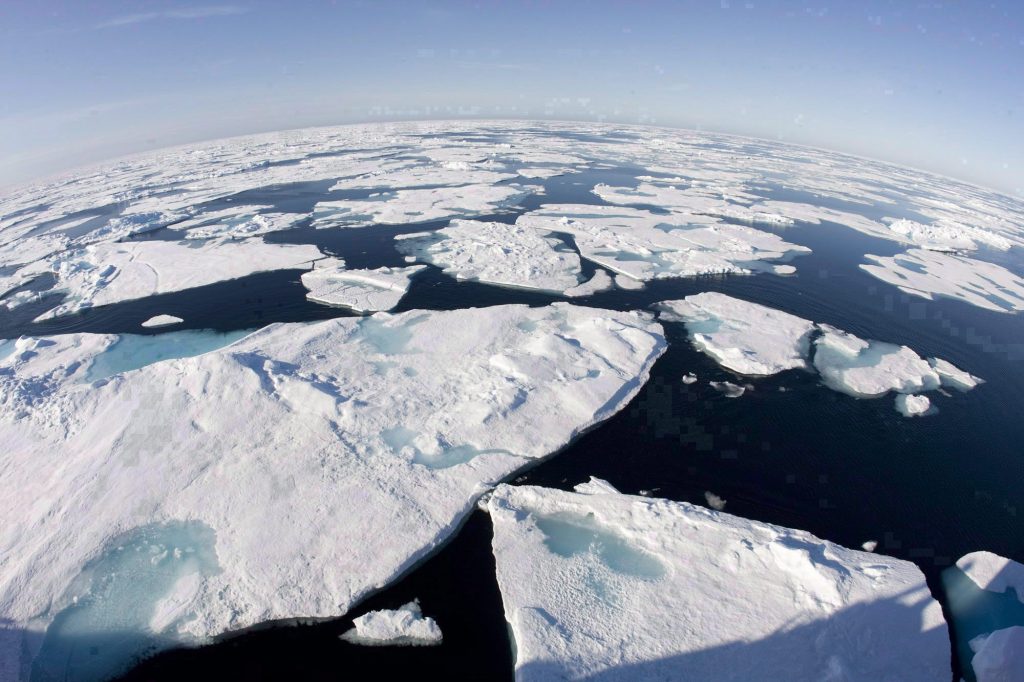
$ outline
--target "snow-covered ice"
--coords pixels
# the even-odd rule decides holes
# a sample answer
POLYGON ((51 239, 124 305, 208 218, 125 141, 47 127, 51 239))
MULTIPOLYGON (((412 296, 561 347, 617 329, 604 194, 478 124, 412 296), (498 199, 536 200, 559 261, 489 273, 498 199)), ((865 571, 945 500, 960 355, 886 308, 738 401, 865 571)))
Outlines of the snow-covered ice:
POLYGON ((495 284, 563 293, 578 288, 581 268, 579 256, 556 238, 522 226, 503 223, 468 220, 453 220, 448 227, 433 232, 399 235, 396 239, 396 246, 400 252, 441 267, 447 273, 459 279, 481 281, 495 284))
POLYGON ((950 220, 940 220, 928 225, 906 219, 895 219, 886 222, 890 231, 907 238, 915 244, 925 249, 937 251, 970 251, 978 249, 980 244, 999 250, 1008 250, 1013 245, 1011 241, 1000 235, 984 230, 967 226, 950 220))
MULTIPOLYGON (((40 377, 50 383, 16 408, 0 411, 0 441, 6 444, 0 487, 16 493, 0 497, 0 545, 7 560, 0 566, 0 659, 25 663, 41 650, 61 652, 62 624, 74 614, 74 633, 88 632, 93 614, 101 614, 106 631, 122 627, 156 648, 276 619, 337 617, 371 591, 381 588, 446 540, 487 487, 535 459, 556 451, 581 431, 613 415, 637 393, 666 345, 661 329, 649 314, 608 311, 558 304, 541 308, 513 305, 445 312, 414 311, 300 324, 274 324, 218 350, 191 358, 163 361, 86 385, 67 376, 83 372, 88 348, 60 361, 48 346, 16 352, 18 371, 0 373, 2 395, 20 395, 15 386, 40 377), (167 580, 146 574, 115 595, 96 592, 90 574, 134 538, 182 525, 197 529, 200 539, 185 544, 216 559, 216 570, 184 562, 171 565, 167 580), (137 633, 139 621, 152 627, 137 633)), ((96 656, 110 675, 126 662, 122 650, 99 643, 96 656)), ((78 343, 104 350, 115 338, 80 335, 78 343)), ((182 549, 179 536, 155 544, 182 549)))
POLYGON ((517 680, 588 679, 799 680, 930 681, 948 678, 949 644, 946 624, 919 568, 908 562, 844 548, 804 532, 747 520, 685 503, 596 491, 584 494, 534 487, 501 486, 491 495, 488 504, 494 527, 493 548, 505 613, 513 634, 517 680))
POLYGON ((938 358, 929 358, 928 362, 935 371, 940 377, 942 385, 954 388, 961 391, 968 391, 985 382, 984 380, 958 368, 948 361, 938 358))
POLYGON ((1019 599, 1024 603, 1024 565, 987 551, 977 551, 963 556, 956 562, 956 566, 974 582, 979 588, 1000 593, 1005 592, 1010 588, 1014 589, 1019 599))
POLYGON ((343 259, 326 259, 315 264, 314 269, 301 275, 302 285, 309 290, 307 298, 318 303, 349 308, 360 313, 390 310, 397 306, 408 290, 413 276, 426 267, 421 265, 402 268, 383 267, 375 269, 346 269, 343 259))
POLYGON ((161 314, 152 317, 141 323, 141 327, 154 328, 168 326, 178 324, 184 321, 182 318, 166 314, 161 314))
POLYGON ((340 638, 350 643, 373 646, 430 646, 441 644, 443 639, 442 631, 434 619, 423 615, 419 602, 415 600, 393 610, 381 610, 369 612, 353 620, 354 627, 342 634, 340 638))
POLYGON ((908 394, 898 394, 895 399, 895 409, 901 414, 906 417, 922 416, 934 412, 928 396, 908 394))
POLYGON ((386 190, 366 199, 352 200, 326 201, 317 203, 314 209, 314 226, 320 228, 340 227, 376 224, 401 224, 425 222, 458 217, 468 217, 495 212, 500 208, 514 204, 538 189, 528 185, 488 185, 484 184, 437 188, 386 190))
POLYGON ((877 397, 892 391, 909 394, 937 389, 941 383, 941 378, 928 361, 921 357, 909 347, 872 340, 865 340, 829 325, 820 324, 821 335, 815 340, 814 365, 821 375, 823 382, 832 389, 857 397, 877 397))
POLYGON ((869 263, 859 265, 862 269, 878 279, 898 287, 903 292, 931 300, 937 297, 957 299, 982 308, 999 312, 1018 312, 1024 310, 1024 279, 999 265, 962 256, 920 249, 912 249, 891 257, 865 255, 869 263))
POLYGON ((613 288, 616 285, 606 271, 598 269, 595 273, 589 280, 575 287, 567 289, 563 292, 565 296, 572 297, 583 297, 593 295, 613 288))
POLYGON ((791 368, 806 368, 811 336, 815 328, 812 322, 778 310, 715 292, 704 292, 679 300, 662 302, 657 305, 662 320, 673 322, 684 322, 694 345, 726 368, 745 375, 771 375, 791 368))
POLYGON ((1014 626, 980 636, 969 642, 974 655, 970 662, 977 682, 1019 682, 1024 679, 1024 626, 1014 626))

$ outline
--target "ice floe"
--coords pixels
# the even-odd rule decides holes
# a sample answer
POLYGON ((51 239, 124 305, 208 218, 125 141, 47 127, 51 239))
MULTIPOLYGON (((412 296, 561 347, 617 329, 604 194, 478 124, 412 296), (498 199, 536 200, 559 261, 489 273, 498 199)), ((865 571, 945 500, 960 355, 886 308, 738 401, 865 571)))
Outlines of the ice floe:
POLYGON ((342 634, 340 638, 350 643, 373 646, 432 646, 441 644, 443 639, 442 631, 434 619, 423 615, 419 602, 415 600, 393 610, 381 610, 369 612, 353 620, 354 627, 342 634))
POLYGON ((357 312, 386 311, 395 308, 408 290, 413 276, 426 267, 421 265, 402 268, 383 267, 375 269, 362 269, 348 270, 341 259, 326 259, 317 263, 314 269, 302 275, 301 280, 304 287, 308 289, 307 298, 318 303, 349 308, 357 312))
POLYGON ((139 325, 148 328, 154 328, 174 325, 184 322, 182 318, 166 314, 162 314, 151 317, 139 325))
POLYGON ((748 386, 743 386, 727 381, 709 381, 709 386, 716 391, 722 394, 727 398, 740 398, 746 391, 748 386))
POLYGON ((40 376, 55 387, 0 413, 0 442, 6 443, 0 486, 16 493, 0 497, 0 541, 6 560, 0 567, 0 658, 20 669, 41 653, 53 652, 57 666, 69 639, 82 644, 95 631, 92 659, 111 677, 128 661, 123 647, 104 640, 103 632, 123 631, 149 650, 275 619, 335 617, 415 564, 454 532, 485 489, 531 461, 557 451, 576 435, 620 410, 639 390, 666 344, 660 327, 649 314, 608 311, 559 304, 538 308, 516 305, 454 311, 338 318, 309 324, 274 324, 218 350, 194 357, 160 362, 89 384, 66 380, 66 375, 84 372, 89 351, 106 349, 114 338, 83 335, 65 359, 56 358, 55 346, 25 347, 15 354, 16 373, 0 373, 3 394, 26 394, 8 387, 40 376), (167 557, 115 592, 97 590, 121 563, 126 546, 167 557), (207 559, 184 562, 190 550, 207 559))
POLYGON ((293 269, 309 269, 314 261, 324 256, 314 245, 267 244, 260 240, 243 241, 186 243, 161 241, 105 242, 61 254, 33 268, 33 274, 52 273, 57 280, 53 290, 66 294, 66 299, 39 317, 43 319, 74 313, 85 308, 104 305, 202 286, 270 270, 293 269))
POLYGON ((1001 312, 1018 312, 1024 309, 1024 279, 999 265, 966 257, 921 249, 912 249, 891 257, 865 255, 869 263, 859 265, 861 269, 880 280, 898 287, 903 292, 931 300, 937 297, 956 299, 986 309, 1001 312))
POLYGON ((932 598, 922 572, 910 562, 847 549, 804 532, 748 520, 684 503, 598 491, 582 494, 535 487, 498 486, 487 504, 494 524, 493 548, 504 608, 514 639, 516 674, 518 680, 580 679, 821 680, 944 680, 949 675, 949 638, 940 605, 932 598))
POLYGON ((895 219, 886 221, 889 230, 908 239, 916 245, 928 250, 941 251, 970 251, 978 249, 980 244, 999 250, 1009 250, 1013 245, 1011 241, 1000 235, 950 221, 939 220, 931 224, 924 224, 906 219, 895 219))
POLYGON ((564 290, 563 295, 570 297, 583 297, 593 295, 613 288, 615 283, 605 270, 596 270, 593 276, 587 281, 575 287, 564 290))
POLYGON ((447 273, 459 279, 479 281, 508 286, 544 290, 560 293, 578 289, 581 269, 579 256, 555 237, 547 236, 525 227, 498 222, 486 222, 470 220, 453 220, 448 227, 432 232, 397 236, 396 246, 400 252, 441 267, 447 273))
POLYGON ((769 375, 793 368, 806 368, 811 336, 816 326, 812 322, 787 313, 715 292, 704 292, 680 300, 663 302, 656 306, 663 320, 685 323, 693 344, 726 368, 745 375, 769 375))
MULTIPOLYGON (((930 401, 926 396, 908 395, 950 386, 966 392, 983 381, 939 358, 924 359, 909 347, 873 340, 866 340, 827 324, 812 322, 787 313, 715 292, 703 292, 678 300, 660 302, 654 306, 664 321, 685 323, 693 345, 727 369, 749 376, 764 376, 795 368, 814 369, 827 387, 859 398, 876 398, 891 392, 906 394, 897 397, 896 409, 906 416, 929 413, 930 401)), ((712 386, 733 398, 742 395, 743 387, 727 382, 711 382, 712 386)))
POLYGON ((981 589, 1002 593, 1010 588, 1014 589, 1019 600, 1024 604, 1024 565, 987 551, 977 551, 963 556, 956 563, 957 567, 981 589))
POLYGON ((974 653, 971 664, 977 682, 1018 682, 1024 679, 1024 626, 1014 626, 980 636, 970 642, 970 647, 974 653))
POLYGON ((788 243, 779 236, 747 227, 720 223, 708 217, 661 215, 637 208, 582 205, 564 205, 550 204, 520 216, 515 224, 548 232, 561 232, 571 235, 582 256, 615 272, 641 282, 660 278, 761 271, 784 274, 793 272, 792 265, 772 265, 769 261, 783 261, 810 251, 805 247, 788 243))
POLYGON ((364 199, 318 202, 315 207, 313 225, 318 228, 354 226, 373 224, 400 224, 425 222, 458 217, 468 217, 496 212, 503 207, 514 204, 537 189, 531 185, 469 185, 439 188, 386 190, 364 199))

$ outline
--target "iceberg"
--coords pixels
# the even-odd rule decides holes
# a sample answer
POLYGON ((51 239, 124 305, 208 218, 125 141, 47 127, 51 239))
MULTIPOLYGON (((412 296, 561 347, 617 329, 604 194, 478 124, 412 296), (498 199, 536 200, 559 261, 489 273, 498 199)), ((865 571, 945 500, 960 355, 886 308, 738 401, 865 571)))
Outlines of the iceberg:
POLYGON ((396 246, 400 252, 440 267, 447 273, 459 279, 480 281, 494 284, 562 293, 580 286, 579 280, 581 268, 579 256, 555 237, 543 235, 534 230, 504 223, 467 220, 453 220, 448 227, 432 232, 396 236, 396 246))
POLYGON ((374 646, 431 646, 441 644, 443 638, 441 629, 433 618, 423 616, 419 603, 415 600, 393 610, 384 610, 372 611, 353 620, 354 626, 339 637, 349 643, 374 646))
POLYGON ((804 532, 752 521, 694 505, 593 489, 580 493, 533 487, 500 485, 487 502, 494 528, 493 549, 505 614, 513 635, 517 680, 584 679, 802 680, 933 681, 949 676, 949 638, 940 606, 931 596, 923 574, 912 563, 842 547, 804 532))
POLYGON ((662 302, 655 306, 662 320, 673 322, 684 322, 693 345, 728 369, 744 375, 765 376, 795 368, 806 369, 811 337, 816 327, 812 322, 784 312, 714 292, 704 292, 679 300, 662 302))
POLYGON ((1010 313, 1024 311, 1024 279, 999 265, 966 257, 921 249, 911 249, 891 257, 865 255, 869 263, 860 265, 861 269, 880 280, 897 287, 903 292, 930 300, 939 297, 955 299, 992 311, 1010 313))
POLYGON ((421 265, 402 268, 383 267, 375 269, 364 269, 348 270, 341 259, 326 259, 316 263, 314 269, 301 275, 302 285, 308 290, 307 299, 318 303, 349 308, 360 313, 390 310, 397 306, 408 290, 413 276, 426 267, 421 265))
POLYGON ((67 342, 72 363, 52 352, 60 343, 16 352, 19 374, 0 373, 2 396, 35 377, 51 387, 0 413, 0 441, 6 444, 0 486, 15 493, 0 497, 0 543, 6 559, 0 566, 0 659, 23 671, 43 652, 67 650, 66 633, 97 652, 93 664, 111 677, 124 662, 124 649, 86 640, 81 633, 104 631, 89 615, 125 611, 116 593, 98 590, 93 566, 118 566, 114 551, 153 528, 197 528, 201 540, 161 537, 145 545, 205 552, 217 563, 175 564, 165 575, 161 564, 132 563, 142 572, 131 584, 142 586, 122 624, 150 651, 172 643, 189 643, 270 620, 336 617, 419 562, 455 532, 480 495, 513 472, 564 447, 572 438, 622 409, 640 389, 666 345, 660 325, 650 315, 556 304, 538 308, 514 305, 443 312, 418 311, 269 326, 210 353, 155 363, 88 384, 65 379, 85 372, 88 347, 104 350, 114 339, 85 334, 67 342))
POLYGON ((162 314, 151 317, 139 325, 146 328, 154 328, 174 325, 182 323, 184 321, 182 318, 166 314, 162 314))

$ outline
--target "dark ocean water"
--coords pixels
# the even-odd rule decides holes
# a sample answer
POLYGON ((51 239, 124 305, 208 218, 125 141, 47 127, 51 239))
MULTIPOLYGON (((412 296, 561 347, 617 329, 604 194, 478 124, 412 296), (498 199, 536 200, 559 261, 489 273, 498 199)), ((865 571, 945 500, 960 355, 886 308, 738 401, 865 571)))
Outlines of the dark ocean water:
MULTIPOLYGON (((554 456, 513 477, 514 482, 568 489, 592 475, 607 479, 620 490, 703 504, 705 490, 727 499, 727 513, 797 528, 853 548, 874 539, 881 553, 912 561, 922 568, 936 596, 942 598, 940 573, 961 555, 982 548, 1024 563, 1024 444, 1024 317, 985 311, 960 302, 912 298, 858 269, 863 253, 889 255, 901 250, 897 245, 828 223, 776 229, 789 241, 811 247, 813 254, 795 259, 796 275, 720 276, 656 281, 639 291, 611 290, 573 303, 627 311, 703 291, 718 291, 836 326, 864 337, 908 345, 923 356, 940 356, 987 381, 969 394, 931 395, 939 415, 909 420, 894 411, 892 396, 862 401, 823 388, 815 375, 797 370, 751 382, 755 388, 738 399, 726 399, 707 383, 737 378, 691 347, 682 324, 665 324, 670 349, 657 363, 645 388, 623 411, 554 456), (689 386, 679 380, 689 371, 701 379, 689 386)), ((450 543, 395 584, 363 602, 344 618, 314 625, 270 625, 229 635, 206 647, 163 652, 126 674, 128 680, 232 679, 388 679, 409 673, 463 679, 511 679, 511 650, 494 574, 489 517, 477 511, 450 543), (336 638, 367 610, 395 607, 419 597, 425 613, 436 618, 445 635, 443 646, 399 649, 351 646, 336 638)), ((74 316, 35 324, 30 321, 54 300, 0 316, 0 337, 78 332, 159 333, 138 326, 157 312, 184 318, 174 329, 244 330, 272 323, 323 319, 352 313, 307 302, 298 271, 281 271, 89 310, 74 316)), ((429 224, 321 230, 305 227, 268 236, 268 241, 315 244, 356 268, 405 264, 393 245, 394 235, 443 227, 447 220, 429 224)), ((418 276, 398 309, 450 309, 516 303, 543 305, 562 299, 553 295, 455 280, 432 266, 418 276)), ((636 185, 637 168, 599 170, 544 180, 545 193, 488 219, 507 221, 543 203, 603 203, 589 191, 595 183, 636 185)), ((232 201, 305 211, 325 196, 328 183, 250 191, 232 201)), ((778 199, 808 200, 803 194, 775 187, 764 193, 778 199)), ((901 216, 899 207, 886 207, 884 215, 901 216)), ((174 237, 167 229, 146 238, 174 237)), ((1021 256, 1008 266, 1021 273, 1021 256)))

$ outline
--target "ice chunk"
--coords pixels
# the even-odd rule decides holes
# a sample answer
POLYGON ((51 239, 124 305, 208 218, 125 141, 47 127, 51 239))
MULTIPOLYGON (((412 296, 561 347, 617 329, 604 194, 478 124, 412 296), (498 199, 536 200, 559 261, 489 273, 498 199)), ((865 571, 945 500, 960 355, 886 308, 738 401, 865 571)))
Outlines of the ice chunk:
POLYGON ((167 326, 178 324, 183 322, 183 319, 175 316, 165 314, 161 314, 152 317, 141 323, 141 327, 151 328, 167 326))
POLYGON ((869 540, 862 543, 861 547, 864 551, 869 552, 874 552, 878 546, 878 542, 873 540, 869 540))
POLYGON ((459 279, 482 281, 501 285, 550 291, 561 293, 579 287, 580 263, 578 255, 564 246, 558 239, 521 226, 502 223, 467 220, 453 220, 450 226, 432 233, 397 236, 396 248, 400 251, 443 268, 445 272, 459 279))
POLYGON ((904 253, 889 257, 870 255, 864 256, 870 263, 860 265, 861 269, 909 294, 931 300, 937 296, 961 300, 975 306, 999 312, 1018 312, 1024 309, 1024 279, 996 264, 955 255, 919 249, 911 249, 904 253))
POLYGON ((745 375, 769 375, 793 368, 806 368, 811 336, 815 328, 812 322, 777 310, 714 292, 705 292, 674 301, 667 301, 656 304, 662 320, 684 322, 694 345, 726 368, 745 375))
POLYGON ((1024 604, 1024 565, 987 551, 971 552, 960 558, 955 565, 980 588, 991 591, 1002 593, 1013 587, 1019 600, 1024 604))
POLYGON ((878 397, 890 391, 907 394, 936 389, 940 384, 940 376, 929 363, 908 347, 877 341, 863 339, 828 325, 820 324, 821 335, 815 341, 814 365, 820 373, 825 384, 834 390, 840 391, 856 397, 878 397))
POLYGON ((728 381, 716 382, 718 381, 712 381, 708 383, 713 389, 721 393, 728 398, 737 398, 742 396, 746 392, 746 387, 738 385, 728 381))
POLYGON ((928 397, 924 396, 908 394, 901 394, 896 396, 895 401, 895 407, 897 411, 905 417, 922 416, 934 412, 928 397))
POLYGON ((751 521, 685 503, 614 494, 582 494, 535 487, 501 485, 487 502, 494 526, 493 548, 504 609, 515 640, 516 674, 518 680, 576 679, 809 680, 938 680, 949 676, 949 642, 946 624, 919 568, 908 562, 847 549, 803 532, 751 521))
POLYGON ((693 373, 691 372, 684 375, 681 380, 683 384, 689 385, 698 382, 698 377, 693 373))
MULTIPOLYGON (((145 621, 167 626, 156 646, 194 641, 268 620, 335 617, 410 568, 454 533, 484 490, 534 460, 557 451, 579 433, 616 413, 636 395, 666 345, 660 326, 649 315, 556 304, 537 308, 515 305, 442 312, 422 311, 269 326, 219 350, 194 357, 160 362, 89 385, 65 382, 20 410, 28 416, 20 419, 5 407, 0 413, 0 440, 5 446, 0 489, 17 492, 0 496, 0 541, 6 560, 0 564, 0 612, 7 628, 0 637, 0 660, 29 664, 37 638, 20 634, 54 627, 54 597, 68 594, 78 574, 127 530, 182 518, 211 530, 219 572, 153 590, 145 621)), ((20 360, 24 376, 39 374, 52 364, 44 349, 20 360)))
POLYGON ((745 273, 774 270, 768 261, 784 260, 810 251, 805 247, 789 243, 776 235, 746 227, 720 223, 714 218, 684 215, 661 215, 637 208, 582 205, 546 205, 519 217, 515 224, 547 232, 563 232, 572 235, 582 256, 615 272, 639 281, 648 281, 653 279, 727 273, 745 273))
POLYGON ((589 296, 613 288, 614 283, 611 277, 603 270, 597 270, 591 279, 584 283, 572 288, 567 289, 562 293, 569 297, 580 297, 589 296))
POLYGON ((376 646, 431 646, 441 644, 443 639, 441 629, 433 618, 423 616, 418 600, 414 600, 394 610, 385 610, 371 611, 353 620, 354 626, 339 637, 353 644, 376 646))
POLYGON ((984 382, 984 380, 958 368, 948 361, 938 358, 929 358, 928 361, 930 365, 940 377, 942 385, 952 387, 962 391, 968 391, 984 382))
POLYGON ((618 490, 610 483, 606 480, 591 476, 588 481, 574 486, 574 491, 583 494, 617 494, 618 490))
POLYGON ((704 497, 709 507, 715 510, 720 511, 724 510, 727 501, 719 496, 710 491, 704 491, 704 497))
POLYGON ((302 285, 309 290, 308 299, 319 303, 350 308, 357 312, 371 312, 389 310, 396 307, 409 288, 412 276, 424 269, 423 265, 400 268, 381 267, 376 269, 346 270, 343 261, 334 259, 317 263, 315 268, 301 276, 302 285))
POLYGON ((56 290, 68 294, 68 299, 39 318, 43 319, 72 313, 87 307, 104 305, 202 286, 270 270, 310 268, 313 261, 322 257, 318 249, 310 245, 269 244, 258 240, 235 242, 206 242, 197 246, 179 242, 153 241, 96 244, 77 251, 62 254, 50 260, 48 266, 57 278, 56 290))
POLYGON ((1024 679, 1024 626, 1015 626, 999 630, 987 635, 980 636, 969 643, 974 655, 970 662, 977 682, 1018 682, 1024 679))

